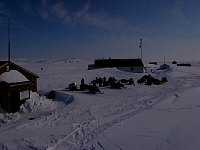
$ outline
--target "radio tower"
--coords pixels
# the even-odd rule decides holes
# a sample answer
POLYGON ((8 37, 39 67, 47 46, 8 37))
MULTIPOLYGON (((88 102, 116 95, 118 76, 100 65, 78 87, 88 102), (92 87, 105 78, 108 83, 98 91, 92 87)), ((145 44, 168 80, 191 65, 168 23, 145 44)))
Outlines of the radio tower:
POLYGON ((142 50, 143 44, 142 46, 143 42, 141 37, 140 40, 139 47, 141 51, 141 61, 142 59, 142 50))

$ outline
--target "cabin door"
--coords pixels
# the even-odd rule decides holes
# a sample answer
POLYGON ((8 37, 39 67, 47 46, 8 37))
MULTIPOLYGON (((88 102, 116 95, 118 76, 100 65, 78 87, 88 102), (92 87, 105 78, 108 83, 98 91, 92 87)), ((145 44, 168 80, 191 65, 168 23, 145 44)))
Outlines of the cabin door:
POLYGON ((11 105, 10 103, 11 108, 11 112, 13 113, 19 111, 20 105, 20 92, 15 91, 11 91, 11 105))

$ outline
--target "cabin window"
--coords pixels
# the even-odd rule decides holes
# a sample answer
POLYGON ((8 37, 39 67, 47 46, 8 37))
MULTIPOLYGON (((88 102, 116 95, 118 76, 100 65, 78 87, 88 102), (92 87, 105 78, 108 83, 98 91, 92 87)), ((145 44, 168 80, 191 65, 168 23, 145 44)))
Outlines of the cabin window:
POLYGON ((10 67, 8 66, 6 66, 6 72, 9 72, 10 71, 10 67))
POLYGON ((31 98, 30 97, 30 91, 29 90, 25 90, 27 91, 20 92, 20 100, 23 100, 31 98))

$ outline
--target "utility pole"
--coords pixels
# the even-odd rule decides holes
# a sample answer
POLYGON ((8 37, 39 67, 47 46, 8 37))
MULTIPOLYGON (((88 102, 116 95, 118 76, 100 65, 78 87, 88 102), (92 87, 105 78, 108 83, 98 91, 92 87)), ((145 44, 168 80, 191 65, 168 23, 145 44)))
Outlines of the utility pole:
POLYGON ((8 18, 8 60, 10 63, 10 15, 8 18))
POLYGON ((142 50, 143 44, 142 46, 143 42, 141 37, 140 40, 140 42, 139 47, 141 51, 141 61, 142 59, 142 50))

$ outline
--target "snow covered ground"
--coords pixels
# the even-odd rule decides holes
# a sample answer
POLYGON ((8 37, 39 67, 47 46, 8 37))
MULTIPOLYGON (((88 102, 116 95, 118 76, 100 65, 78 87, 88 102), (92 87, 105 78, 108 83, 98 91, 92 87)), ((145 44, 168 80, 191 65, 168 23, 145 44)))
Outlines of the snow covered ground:
POLYGON ((180 67, 172 66, 172 70, 162 71, 155 70, 156 66, 147 65, 147 71, 151 72, 151 75, 157 78, 167 77, 168 81, 166 84, 149 86, 143 85, 127 85, 126 88, 118 89, 103 88, 99 89, 104 93, 94 95, 87 92, 75 91, 69 91, 65 89, 70 83, 75 82, 79 85, 82 77, 88 83, 98 77, 108 77, 113 76, 119 79, 125 78, 127 79, 132 78, 136 81, 145 74, 136 74, 125 72, 112 68, 93 70, 87 70, 87 65, 92 63, 92 60, 83 60, 75 59, 67 60, 45 59, 22 59, 15 62, 18 64, 30 70, 39 75, 38 84, 38 92, 42 93, 54 90, 56 91, 56 98, 52 100, 32 92, 31 97, 22 107, 20 112, 13 114, 0 113, 0 150, 9 149, 39 149, 56 150, 69 149, 82 150, 80 149, 93 150, 102 150, 106 149, 111 150, 119 149, 132 150, 134 149, 139 150, 170 150, 174 149, 178 150, 199 149, 200 145, 199 141, 200 137, 200 121, 198 120, 200 113, 200 66, 198 62, 193 62, 192 67, 180 67))

